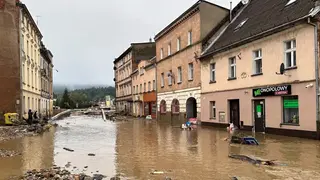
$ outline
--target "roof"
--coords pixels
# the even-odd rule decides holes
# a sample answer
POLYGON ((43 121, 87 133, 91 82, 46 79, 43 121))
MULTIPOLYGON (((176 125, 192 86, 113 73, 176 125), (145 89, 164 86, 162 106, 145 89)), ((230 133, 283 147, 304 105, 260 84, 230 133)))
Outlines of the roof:
POLYGON ((131 43, 129 47, 130 48, 128 48, 118 57, 114 60, 114 64, 119 61, 125 56, 132 50, 133 46, 138 45, 140 45, 147 44, 145 45, 150 44, 154 44, 154 42, 142 42, 140 43, 131 43))
POLYGON ((297 0, 293 3, 287 6, 286 5, 288 1, 286 0, 250 0, 250 1, 243 10, 227 27, 222 35, 207 49, 202 58, 208 55, 218 53, 226 50, 230 48, 239 46, 246 43, 251 39, 257 39, 257 35, 260 38, 265 37, 266 33, 270 31, 275 29, 280 28, 285 25, 289 25, 294 23, 300 20, 308 18, 311 11, 314 6, 314 0, 297 0), (235 30, 238 25, 247 19, 247 21, 237 30, 235 30))
POLYGON ((20 2, 19 1, 18 5, 22 10, 23 11, 24 11, 30 20, 32 25, 33 25, 37 32, 40 37, 40 40, 43 36, 41 33, 41 32, 38 27, 33 18, 26 5, 20 2))
POLYGON ((198 9, 200 4, 202 3, 206 3, 212 5, 226 10, 228 11, 230 10, 223 7, 207 1, 205 0, 200 0, 198 1, 188 9, 184 12, 181 15, 168 25, 156 35, 154 39, 156 40, 163 36, 164 35, 168 32, 177 25, 175 24, 182 20, 185 16, 194 11, 198 9))

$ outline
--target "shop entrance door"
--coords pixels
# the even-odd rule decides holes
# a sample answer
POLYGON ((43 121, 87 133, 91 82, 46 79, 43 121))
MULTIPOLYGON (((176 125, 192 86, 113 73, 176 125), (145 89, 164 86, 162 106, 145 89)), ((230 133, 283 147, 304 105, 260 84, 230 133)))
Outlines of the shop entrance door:
POLYGON ((229 101, 230 115, 230 123, 231 123, 235 124, 233 125, 239 128, 240 130, 240 106, 239 99, 235 100, 231 100, 229 101))
POLYGON ((265 100, 254 100, 253 105, 254 103, 254 108, 253 110, 254 114, 254 118, 255 132, 265 132, 265 100))

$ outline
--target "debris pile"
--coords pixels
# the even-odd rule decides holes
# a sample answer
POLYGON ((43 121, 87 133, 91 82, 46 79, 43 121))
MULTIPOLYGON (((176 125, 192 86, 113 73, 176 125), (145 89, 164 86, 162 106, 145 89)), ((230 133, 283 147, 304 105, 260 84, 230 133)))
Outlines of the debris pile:
POLYGON ((3 157, 1 158, 6 157, 11 157, 19 155, 20 155, 22 154, 14 151, 8 150, 0 149, 0 157, 3 157))
POLYGON ((49 169, 34 170, 28 171, 20 178, 23 180, 31 180, 29 179, 36 180, 40 180, 44 179, 51 180, 101 180, 105 178, 106 178, 106 176, 99 174, 94 174, 93 176, 89 176, 84 174, 73 174, 69 171, 56 166, 49 169))

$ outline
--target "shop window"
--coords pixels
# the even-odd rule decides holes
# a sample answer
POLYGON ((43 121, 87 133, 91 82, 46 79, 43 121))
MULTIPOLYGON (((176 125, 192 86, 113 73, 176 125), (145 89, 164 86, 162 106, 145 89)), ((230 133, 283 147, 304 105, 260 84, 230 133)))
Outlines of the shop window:
POLYGON ((216 105, 215 101, 211 101, 210 104, 211 109, 210 114, 210 119, 216 119, 216 105))
POLYGON ((299 124, 299 103, 298 96, 285 96, 287 97, 283 97, 283 123, 286 124, 299 124))
POLYGON ((160 104, 160 112, 161 114, 165 114, 166 112, 166 101, 164 100, 162 100, 160 104))
POLYGON ((179 105, 179 101, 176 99, 175 98, 172 102, 171 108, 171 112, 174 114, 179 114, 180 110, 179 105))

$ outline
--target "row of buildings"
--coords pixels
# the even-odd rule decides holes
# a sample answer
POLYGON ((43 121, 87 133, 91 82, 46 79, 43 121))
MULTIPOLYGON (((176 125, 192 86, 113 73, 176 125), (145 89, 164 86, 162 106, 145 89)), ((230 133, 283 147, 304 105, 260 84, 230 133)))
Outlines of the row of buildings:
POLYGON ((319 138, 319 52, 319 22, 320 0, 250 0, 242 1, 233 8, 228 9, 204 0, 200 0, 183 13, 155 36, 155 42, 139 43, 134 43, 121 55, 115 59, 114 64, 117 110, 137 116, 143 116, 152 115, 160 121, 183 122, 191 118, 195 118, 204 125, 213 125, 226 128, 231 122, 241 129, 262 132, 312 138, 319 138))
POLYGON ((9 112, 16 112, 21 115, 26 114, 29 110, 36 111, 43 116, 51 116, 53 112, 53 55, 49 49, 47 49, 42 40, 43 36, 26 5, 16 0, 0 0, 0 84, 0 112, 4 113, 9 112))

